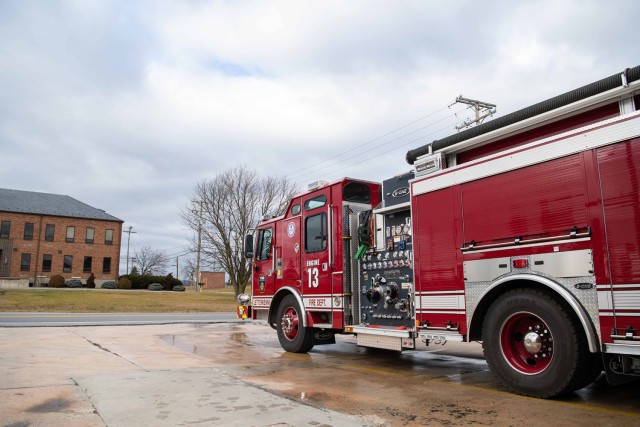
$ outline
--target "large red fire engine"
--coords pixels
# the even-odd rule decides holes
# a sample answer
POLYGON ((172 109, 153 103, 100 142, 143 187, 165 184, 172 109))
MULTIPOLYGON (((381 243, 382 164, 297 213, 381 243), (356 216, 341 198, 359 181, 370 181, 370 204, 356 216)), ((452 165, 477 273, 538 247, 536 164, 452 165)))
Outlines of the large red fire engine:
POLYGON ((356 334, 358 345, 393 350, 414 349, 416 342, 481 341, 489 368, 508 389, 528 396, 553 397, 584 387, 604 371, 612 384, 640 377, 640 107, 640 67, 636 67, 408 152, 412 172, 385 180, 382 184, 347 178, 331 183, 318 182, 291 200, 284 216, 263 220, 244 242, 253 267, 253 296, 240 295, 241 311, 274 327, 283 348, 290 352, 308 352, 314 345, 335 343, 335 334, 356 334))

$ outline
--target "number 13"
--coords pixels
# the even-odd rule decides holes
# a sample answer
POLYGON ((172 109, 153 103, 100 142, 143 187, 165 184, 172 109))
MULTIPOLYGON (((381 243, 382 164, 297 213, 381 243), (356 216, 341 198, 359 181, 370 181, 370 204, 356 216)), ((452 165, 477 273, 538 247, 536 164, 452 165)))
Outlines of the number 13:
POLYGON ((319 272, 318 273, 318 268, 309 268, 308 271, 308 282, 309 288, 317 288, 319 284, 318 276, 319 272))

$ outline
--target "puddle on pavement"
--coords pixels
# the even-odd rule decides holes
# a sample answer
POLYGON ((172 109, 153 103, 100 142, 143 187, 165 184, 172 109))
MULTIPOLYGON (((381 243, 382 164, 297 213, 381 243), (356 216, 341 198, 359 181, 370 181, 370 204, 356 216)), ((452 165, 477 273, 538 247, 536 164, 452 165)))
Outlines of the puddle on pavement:
POLYGON ((41 413, 60 412, 72 405, 72 401, 65 398, 52 398, 40 404, 35 405, 27 409, 26 408, 26 412, 35 413, 41 413))
POLYGON ((614 387, 604 390, 591 386, 555 402, 537 401, 506 393, 491 373, 480 352, 467 354, 463 347, 430 347, 416 351, 398 352, 357 347, 352 337, 339 336, 335 345, 317 346, 308 354, 287 353, 280 348, 275 331, 268 327, 244 324, 225 327, 215 325, 201 326, 190 332, 161 336, 165 342, 184 351, 209 359, 237 378, 273 392, 316 407, 332 409, 365 417, 377 416, 392 423, 386 425, 427 424, 447 425, 468 424, 492 424, 503 416, 504 409, 512 405, 514 413, 532 404, 555 411, 571 412, 571 417, 575 417, 581 406, 593 407, 611 407, 634 414, 640 411, 636 401, 627 397, 635 393, 638 384, 614 387), (446 406, 452 402, 468 402, 463 405, 446 406))

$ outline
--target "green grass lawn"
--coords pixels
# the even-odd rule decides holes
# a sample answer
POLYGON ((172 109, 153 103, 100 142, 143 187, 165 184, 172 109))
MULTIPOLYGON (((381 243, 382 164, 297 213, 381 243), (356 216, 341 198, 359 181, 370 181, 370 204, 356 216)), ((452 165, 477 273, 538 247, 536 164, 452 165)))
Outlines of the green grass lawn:
POLYGON ((9 312, 153 312, 233 312, 236 308, 236 302, 232 288, 209 290, 199 293, 192 290, 184 292, 158 292, 143 290, 64 289, 4 289, 0 290, 0 311, 9 312))

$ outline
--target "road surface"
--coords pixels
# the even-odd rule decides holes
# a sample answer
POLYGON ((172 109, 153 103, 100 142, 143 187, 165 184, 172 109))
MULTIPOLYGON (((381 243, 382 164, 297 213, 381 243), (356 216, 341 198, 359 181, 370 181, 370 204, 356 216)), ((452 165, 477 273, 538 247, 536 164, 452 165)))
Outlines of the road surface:
POLYGON ((47 326, 106 326, 187 323, 194 324, 219 323, 224 322, 229 323, 237 321, 235 313, 111 313, 52 313, 30 312, 0 312, 0 327, 24 327, 47 326))

